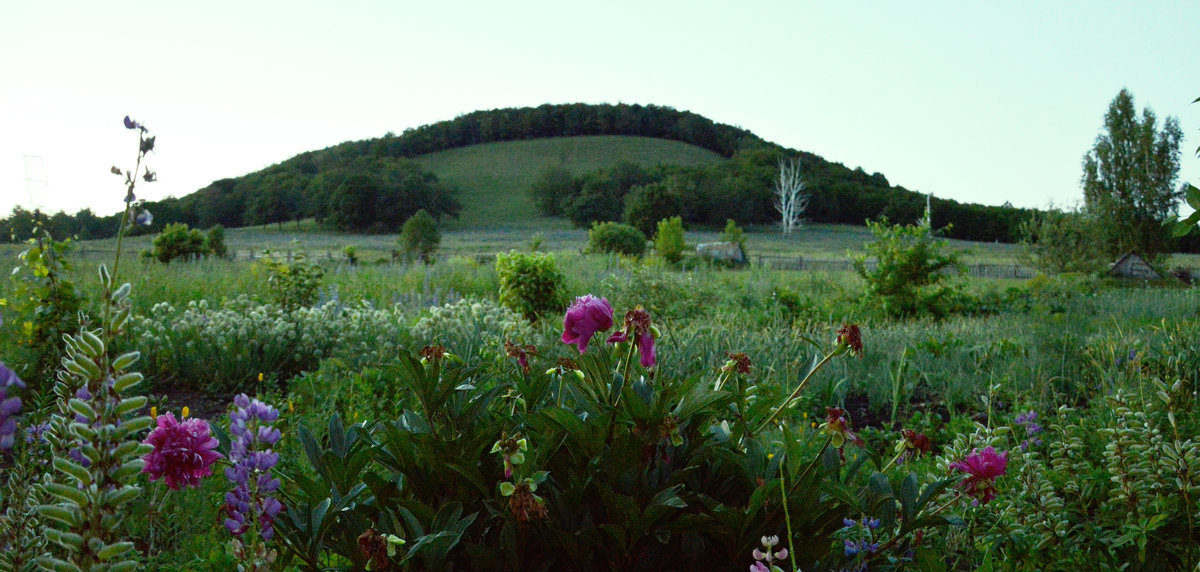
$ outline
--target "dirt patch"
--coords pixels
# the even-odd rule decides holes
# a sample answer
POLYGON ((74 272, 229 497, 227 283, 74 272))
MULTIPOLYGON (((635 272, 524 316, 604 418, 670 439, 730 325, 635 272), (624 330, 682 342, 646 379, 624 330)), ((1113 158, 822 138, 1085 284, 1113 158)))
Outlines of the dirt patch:
POLYGON ((190 416, 212 421, 226 413, 229 404, 231 400, 211 395, 193 388, 166 386, 151 395, 148 404, 157 406, 160 413, 170 411, 179 416, 184 405, 189 408, 190 416))

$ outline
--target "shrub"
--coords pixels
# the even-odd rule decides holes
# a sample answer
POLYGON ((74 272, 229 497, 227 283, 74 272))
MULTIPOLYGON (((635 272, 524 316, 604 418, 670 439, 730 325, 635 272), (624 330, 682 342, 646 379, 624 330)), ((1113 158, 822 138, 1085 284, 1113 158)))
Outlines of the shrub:
POLYGON ((431 262, 432 256, 438 249, 441 238, 436 222, 428 212, 421 209, 404 223, 400 238, 401 247, 406 256, 419 259, 427 263, 431 262))
POLYGON ((1105 259, 1099 234, 1085 214, 1051 210, 1035 214, 1020 225, 1021 245, 1020 260, 1046 274, 1079 273, 1095 273, 1103 268, 1105 259))
POLYGON ((228 253, 225 243, 225 230, 222 225, 218 224, 210 228, 207 233, 206 239, 207 251, 217 258, 225 258, 228 253))
POLYGON ((666 182, 658 182, 647 185, 634 187, 625 198, 624 219, 628 224, 636 228, 648 236, 655 233, 657 221, 668 218, 682 216, 685 210, 681 193, 666 182))
POLYGON ((644 254, 646 246, 646 237, 641 231, 629 225, 611 222, 594 223, 588 234, 589 240, 588 251, 594 253, 614 253, 638 257, 644 254))
POLYGON ((733 219, 727 219, 726 224, 718 239, 723 242, 729 242, 738 244, 742 251, 744 257, 747 261, 750 258, 745 245, 745 236, 744 232, 733 219))
POLYGON ((499 297, 502 304, 522 315, 527 320, 536 321, 540 315, 561 311, 565 306, 565 278, 558 268, 553 256, 548 253, 523 253, 511 251, 507 254, 497 254, 496 269, 500 282, 499 297))
POLYGON ((153 257, 162 263, 169 263, 174 260, 179 259, 190 260, 207 255, 209 251, 204 234, 196 229, 190 229, 186 223, 170 223, 165 226, 163 230, 153 241, 153 257))
POLYGON ((868 221, 868 227, 877 240, 863 246, 868 254, 854 257, 854 268, 868 282, 864 300, 870 306, 879 306, 888 316, 910 316, 922 313, 930 313, 936 316, 945 315, 952 289, 944 285, 948 270, 964 271, 959 252, 944 252, 945 242, 934 238, 929 228, 923 225, 892 225, 884 218, 879 221, 868 221), (875 269, 868 266, 868 256, 876 258, 875 269))
POLYGON ((316 303, 320 287, 325 274, 325 269, 314 263, 307 263, 303 252, 296 253, 291 261, 282 261, 274 259, 268 249, 265 257, 257 263, 256 270, 265 271, 272 300, 278 305, 287 310, 293 310, 300 307, 311 306, 316 303))
POLYGON ((654 240, 656 252, 664 259, 672 264, 678 264, 682 259, 686 246, 684 238, 684 230, 682 221, 680 217, 676 216, 658 221, 656 234, 654 240))

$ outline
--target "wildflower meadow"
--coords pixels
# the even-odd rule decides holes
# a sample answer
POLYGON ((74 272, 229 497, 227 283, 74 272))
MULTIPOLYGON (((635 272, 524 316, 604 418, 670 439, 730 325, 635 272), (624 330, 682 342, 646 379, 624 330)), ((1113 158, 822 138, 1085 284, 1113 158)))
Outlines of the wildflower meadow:
POLYGON ((875 223, 874 263, 858 258, 859 275, 804 274, 683 259, 511 250, 490 263, 430 258, 370 265, 266 256, 256 261, 123 259, 121 239, 152 218, 135 192, 158 178, 149 164, 156 140, 144 124, 126 116, 123 123, 138 144, 134 167, 111 169, 124 182, 124 210, 115 258, 95 267, 72 252, 71 241, 43 233, 29 240, 0 299, 0 570, 752 570, 1200 570, 1200 345, 1200 296, 1184 284, 1127 284, 1079 274, 1011 281, 962 278, 930 229, 875 223), (887 257, 915 251, 923 266, 887 257), (181 284, 188 271, 204 280, 181 284))

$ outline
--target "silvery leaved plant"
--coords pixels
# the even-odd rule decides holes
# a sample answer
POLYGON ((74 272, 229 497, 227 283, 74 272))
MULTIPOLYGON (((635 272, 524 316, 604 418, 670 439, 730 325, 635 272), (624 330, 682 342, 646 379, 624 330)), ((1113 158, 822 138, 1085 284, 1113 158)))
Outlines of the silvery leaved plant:
POLYGON ((53 474, 46 476, 43 486, 49 502, 37 507, 44 524, 44 536, 63 550, 37 559, 41 567, 56 570, 136 570, 140 559, 133 543, 123 539, 125 508, 141 491, 135 480, 145 464, 141 457, 153 450, 151 446, 140 442, 139 435, 151 425, 153 419, 139 413, 147 405, 145 396, 126 397, 143 379, 141 374, 130 370, 141 356, 137 350, 117 356, 111 355, 115 340, 124 330, 130 315, 130 284, 117 285, 122 239, 137 215, 135 188, 139 179, 152 183, 157 176, 142 164, 156 143, 145 126, 126 117, 125 128, 139 132, 137 163, 132 170, 111 169, 114 174, 124 177, 126 188, 125 203, 112 273, 102 264, 99 269, 102 297, 101 322, 96 326, 85 322, 74 335, 65 336, 66 352, 54 391, 59 407, 50 431, 54 451, 53 474))

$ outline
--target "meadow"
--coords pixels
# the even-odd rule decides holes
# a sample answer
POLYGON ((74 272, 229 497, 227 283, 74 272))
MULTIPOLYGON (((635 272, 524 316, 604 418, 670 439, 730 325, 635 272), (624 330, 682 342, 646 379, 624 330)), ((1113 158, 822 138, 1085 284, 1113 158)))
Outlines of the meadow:
MULTIPOLYGON (((588 232, 534 213, 524 189, 548 161, 585 173, 621 159, 698 166, 725 159, 697 147, 655 140, 578 137, 488 144, 429 153, 419 159, 471 201, 460 219, 443 221, 440 250, 427 264, 397 256, 397 236, 330 233, 310 220, 225 231, 226 256, 155 263, 149 235, 73 243, 45 238, 0 249, 14 268, 0 289, 0 570, 792 570, 1193 570, 1200 562, 1200 413, 1200 298, 1182 282, 1127 282, 1082 273, 1014 280, 957 275, 954 256, 969 264, 1018 265, 1018 245, 935 240, 926 227, 811 225, 786 238, 770 227, 746 229, 750 266, 735 268, 686 255, 681 261, 593 253, 588 232), (875 252, 862 273, 780 269, 780 260, 845 262, 875 252)), ((688 248, 719 239, 718 229, 691 228, 683 236, 688 248)), ((144 128, 126 117, 126 128, 139 132, 139 161, 154 147, 144 128)), ((1197 258, 1175 256, 1167 265, 1196 266, 1197 258)))
MULTIPOLYGON (((499 302, 500 277, 489 254, 527 249, 533 233, 509 229, 445 233, 442 258, 432 265, 390 263, 391 236, 349 237, 289 226, 230 230, 227 241, 239 257, 160 265, 135 260, 148 239, 129 239, 121 276, 132 285, 132 318, 113 350, 138 349, 148 407, 208 420, 227 459, 249 404, 228 405, 241 392, 274 405, 282 437, 271 444, 280 461, 265 472, 283 481, 253 494, 278 497, 283 507, 251 528, 230 541, 228 481, 220 472, 178 492, 141 476, 143 491, 118 529, 152 569, 223 569, 247 561, 264 569, 449 569, 457 567, 615 569, 704 565, 742 570, 764 555, 785 568, 1046 569, 1086 566, 1152 570, 1194 566, 1196 533, 1192 527, 1200 466, 1189 439, 1200 429, 1194 406, 1200 375, 1196 289, 1069 276, 1016 280, 958 279, 959 305, 948 317, 886 318, 862 300, 866 281, 853 273, 796 272, 753 267, 732 270, 700 264, 675 269, 652 256, 641 260, 582 253, 587 236, 576 230, 541 230, 569 296, 603 295, 615 310, 614 330, 625 311, 643 305, 658 333, 654 368, 637 366, 638 346, 595 339, 585 355, 562 341, 562 313, 531 324, 499 302), (307 251, 304 262, 325 269, 310 306, 283 308, 260 252, 307 251), (1003 452, 1007 471, 986 477, 960 467, 989 446, 1003 452), (859 356, 839 331, 856 323, 863 348, 859 356), (367 253, 356 266, 339 256, 348 241, 367 253)), ((50 378, 19 367, 35 348, 22 341, 24 322, 36 319, 16 280, 5 281, 4 357, 32 387, 22 428, 36 425, 54 410, 50 378)), ((749 232, 748 251, 836 257, 872 239, 858 228, 816 226, 788 239, 763 231, 749 232)), ((32 553, 70 555, 38 535, 33 499, 54 500, 46 490, 24 489, 10 477, 6 497, 12 562, 32 553)), ((94 268, 116 245, 85 242, 60 277, 80 286, 89 315, 102 314, 94 268)), ((27 469, 55 446, 33 440, 5 461, 27 469)), ((971 245, 984 261, 1008 260, 1009 245, 971 245)), ((688 232, 689 243, 715 239, 716 233, 688 232)))

